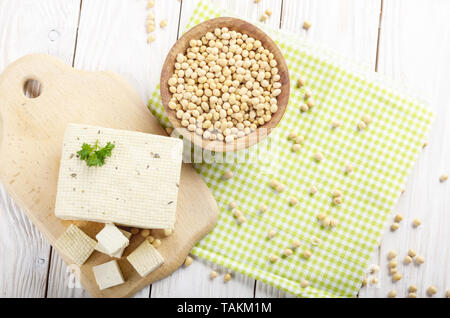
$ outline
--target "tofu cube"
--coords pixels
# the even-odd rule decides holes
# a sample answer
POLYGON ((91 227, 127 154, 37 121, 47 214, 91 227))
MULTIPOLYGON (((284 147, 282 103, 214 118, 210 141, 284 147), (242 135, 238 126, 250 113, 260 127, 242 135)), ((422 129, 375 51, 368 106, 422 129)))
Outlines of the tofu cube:
MULTIPOLYGON (((126 247, 121 248, 118 252, 112 254, 108 253, 108 252, 104 246, 99 243, 98 242, 95 248, 98 251, 111 257, 120 258, 121 258, 126 247)), ((132 234, 129 232, 119 229, 122 234, 129 240, 131 238, 132 234)))
POLYGON ((93 270, 95 278, 100 290, 104 290, 104 289, 119 285, 124 283, 124 279, 122 273, 118 264, 116 260, 113 260, 106 263, 93 267, 93 270))
POLYGON ((108 255, 114 254, 125 248, 125 247, 129 245, 129 240, 114 224, 108 223, 104 227, 96 236, 99 246, 106 251, 108 255))
POLYGON ((73 124, 69 124, 65 133, 61 158, 57 194, 55 208, 55 215, 61 219, 72 220, 83 220, 104 223, 113 223, 133 227, 152 229, 173 228, 175 222, 179 181, 181 168, 183 142, 179 139, 137 132, 73 124), (96 167, 88 167, 85 161, 80 160, 77 152, 81 150, 83 143, 93 145, 98 141, 101 148, 111 141, 115 146, 111 153, 111 157, 106 157, 104 166, 96 167))
POLYGON ((56 240, 55 245, 56 249, 63 254, 68 256, 75 264, 79 266, 83 265, 92 253, 96 245, 96 241, 91 238, 75 225, 71 224, 63 234, 56 240))
POLYGON ((156 249, 146 240, 142 244, 126 258, 139 274, 141 277, 145 277, 156 269, 164 263, 164 259, 156 249))

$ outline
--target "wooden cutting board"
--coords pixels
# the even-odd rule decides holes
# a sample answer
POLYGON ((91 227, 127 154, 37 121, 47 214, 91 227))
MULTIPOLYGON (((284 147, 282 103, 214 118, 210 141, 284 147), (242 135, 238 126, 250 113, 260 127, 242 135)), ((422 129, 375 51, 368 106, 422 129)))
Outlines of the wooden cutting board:
MULTIPOLYGON (((98 223, 64 221, 55 217, 54 210, 60 157, 64 132, 68 123, 79 123, 165 135, 165 131, 147 109, 137 92, 120 76, 111 72, 93 72, 74 70, 54 57, 39 54, 25 56, 9 66, 0 77, 0 179, 4 187, 32 221, 53 245, 70 223, 74 223, 94 239, 104 225, 98 223), (41 94, 35 98, 26 97, 24 93, 24 84, 31 79, 41 83, 41 94)), ((192 247, 213 228, 217 220, 218 210, 215 200, 206 185, 190 164, 183 164, 179 190, 177 216, 174 234, 164 239, 159 233, 153 233, 162 238, 162 244, 158 249, 166 261, 164 265, 143 279, 137 274, 125 258, 144 239, 139 235, 134 235, 119 264, 122 270, 126 283, 103 291, 99 291, 93 275, 92 267, 108 261, 109 257, 96 251, 80 269, 72 264, 70 268, 79 273, 81 283, 93 297, 129 297, 147 285, 169 275, 181 266, 192 247)), ((67 264, 72 263, 65 255, 61 255, 67 264)))

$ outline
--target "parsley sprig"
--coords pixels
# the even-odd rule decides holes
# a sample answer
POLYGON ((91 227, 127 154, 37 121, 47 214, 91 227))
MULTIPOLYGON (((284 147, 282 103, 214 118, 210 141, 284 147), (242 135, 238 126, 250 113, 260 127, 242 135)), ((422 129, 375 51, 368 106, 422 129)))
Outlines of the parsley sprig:
POLYGON ((109 142, 102 148, 100 147, 98 139, 93 147, 87 143, 83 143, 81 150, 76 153, 79 155, 80 160, 85 160, 88 167, 97 166, 99 167, 105 165, 105 157, 111 157, 111 153, 115 146, 115 145, 109 142))

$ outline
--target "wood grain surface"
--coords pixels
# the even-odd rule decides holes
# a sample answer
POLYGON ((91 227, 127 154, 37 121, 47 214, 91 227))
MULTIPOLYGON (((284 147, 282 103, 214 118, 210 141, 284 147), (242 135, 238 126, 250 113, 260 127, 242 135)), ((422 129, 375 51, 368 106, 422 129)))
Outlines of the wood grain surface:
MULTIPOLYGON (((48 53, 58 57, 67 64, 71 65, 73 60, 80 5, 80 0, 71 1, 43 0, 38 3, 7 1, 0 1, 0 71, 4 70, 10 63, 24 55, 31 53, 48 53)), ((47 293, 48 275, 51 248, 49 244, 17 205, 13 201, 0 185, 0 253, 9 257, 0 257, 0 297, 45 297, 47 293)))
MULTIPOLYGON (((425 99, 437 115, 428 147, 423 152, 408 181, 405 191, 393 213, 402 213, 405 219, 396 233, 390 233, 388 223, 379 249, 375 252, 371 263, 380 265, 380 285, 361 288, 359 297, 386 297, 388 292, 395 287, 399 297, 405 297, 406 288, 413 282, 419 286, 419 296, 424 298, 426 288, 433 283, 438 289, 437 297, 444 297, 446 289, 450 289, 450 223, 449 219, 450 193, 449 185, 438 181, 439 175, 449 171, 449 147, 450 131, 446 124, 450 120, 448 86, 450 79, 449 40, 450 24, 447 17, 449 2, 444 0, 262 0, 257 5, 251 0, 212 0, 217 5, 237 13, 250 21, 256 21, 266 9, 271 9, 274 14, 264 23, 298 33, 299 37, 334 50, 388 75, 412 88, 413 92, 425 99), (410 247, 425 256, 425 265, 399 266, 405 278, 395 284, 391 282, 385 267, 387 251, 394 248, 403 256, 410 247), (416 230, 410 226, 414 217, 421 217, 424 225, 416 230), (303 20, 310 20, 313 26, 307 31, 302 29, 303 20)), ((163 62, 168 51, 182 33, 196 5, 198 0, 156 0, 154 11, 157 26, 161 19, 168 19, 168 27, 155 30, 156 41, 149 46, 146 42, 145 21, 147 0, 70 0, 66 1, 50 0, 32 1, 0 0, 0 71, 17 58, 28 53, 41 52, 58 56, 68 65, 74 63, 77 68, 89 70, 110 70, 121 73, 146 101, 158 82, 163 62)), ((52 252, 49 259, 49 245, 16 206, 4 190, 0 188, 0 252, 11 257, 0 259, 0 296, 43 297, 86 297, 82 288, 68 288, 70 275, 58 255, 52 252)), ((181 269, 138 294, 139 297, 282 297, 289 296, 272 287, 244 276, 233 274, 233 279, 227 284, 223 283, 224 268, 196 259, 190 267, 181 269), (214 268, 221 275, 214 281, 209 280, 209 273, 214 268)))

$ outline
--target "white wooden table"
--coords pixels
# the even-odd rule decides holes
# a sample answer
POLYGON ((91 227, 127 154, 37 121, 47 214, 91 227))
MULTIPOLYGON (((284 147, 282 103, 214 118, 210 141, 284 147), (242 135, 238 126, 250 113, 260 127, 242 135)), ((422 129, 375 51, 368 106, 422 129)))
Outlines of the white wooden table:
MULTIPOLYGON (((402 213, 405 218, 397 232, 391 233, 386 224, 386 232, 372 261, 381 267, 378 287, 362 287, 359 297, 386 297, 389 290, 396 288, 399 297, 406 297, 409 284, 414 283, 419 287, 418 297, 426 296, 426 289, 431 283, 439 289, 436 296, 443 297, 450 284, 450 183, 439 184, 438 178, 441 173, 450 171, 450 81, 450 23, 448 19, 450 0, 263 0, 257 5, 251 0, 216 0, 217 4, 256 21, 267 7, 274 12, 268 24, 298 33, 299 37, 305 37, 367 64, 372 68, 406 84, 426 100, 437 115, 430 141, 413 170, 405 191, 395 210, 402 213), (410 247, 425 256, 425 263, 420 266, 399 264, 404 279, 394 285, 387 273, 387 251, 396 248, 402 259, 410 247), (411 220, 416 217, 423 219, 423 225, 416 230, 411 225, 411 220), (305 18, 313 22, 312 28, 307 32, 300 28, 305 18)), ((147 99, 157 83, 166 53, 184 28, 196 4, 196 0, 156 0, 154 10, 157 22, 164 18, 169 22, 167 28, 156 30, 157 41, 148 46, 145 32, 146 0, 0 0, 0 71, 16 59, 25 54, 39 52, 54 55, 76 68, 88 70, 111 70, 121 74, 147 99)), ((82 288, 68 288, 69 276, 61 259, 0 186, 0 297, 89 297, 82 288)), ((180 269, 169 277, 141 291, 136 297, 284 297, 289 295, 247 277, 236 275, 230 283, 224 284, 220 278, 210 282, 208 275, 211 268, 222 269, 199 260, 189 267, 180 269)))

